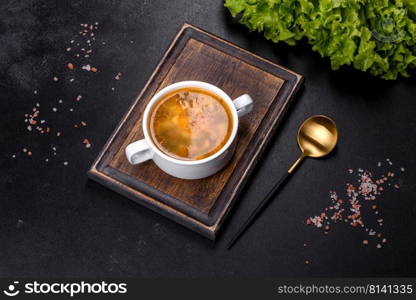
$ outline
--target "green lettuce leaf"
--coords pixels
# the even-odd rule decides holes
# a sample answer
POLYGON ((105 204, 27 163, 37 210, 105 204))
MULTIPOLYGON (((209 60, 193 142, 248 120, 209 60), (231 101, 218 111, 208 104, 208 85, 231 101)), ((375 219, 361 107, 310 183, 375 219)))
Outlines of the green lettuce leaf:
POLYGON ((389 80, 395 80, 399 75, 407 77, 416 66, 416 0, 226 0, 225 5, 234 17, 238 17, 240 22, 246 26, 252 31, 262 32, 266 38, 276 43, 281 41, 293 46, 301 39, 307 40, 313 50, 330 59, 331 67, 335 70, 345 65, 351 65, 355 68, 389 80))

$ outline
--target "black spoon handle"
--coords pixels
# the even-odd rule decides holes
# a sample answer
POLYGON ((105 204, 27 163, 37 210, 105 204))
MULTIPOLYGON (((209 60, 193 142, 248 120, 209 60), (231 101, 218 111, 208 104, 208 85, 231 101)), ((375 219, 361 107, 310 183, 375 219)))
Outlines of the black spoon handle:
POLYGON ((250 226, 254 221, 256 218, 260 213, 266 206, 278 190, 280 189, 291 174, 292 173, 286 172, 281 178, 274 186, 267 195, 258 205, 256 208, 245 222, 229 243, 227 247, 228 250, 232 249, 231 248, 237 241, 241 236, 250 226))

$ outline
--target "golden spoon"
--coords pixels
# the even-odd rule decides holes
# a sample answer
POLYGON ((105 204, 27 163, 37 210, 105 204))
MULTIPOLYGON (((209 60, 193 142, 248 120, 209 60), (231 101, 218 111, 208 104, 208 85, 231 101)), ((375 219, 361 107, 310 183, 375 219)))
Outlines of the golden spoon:
POLYGON ((302 162, 305 157, 311 157, 315 158, 322 157, 328 154, 333 150, 337 143, 338 137, 338 131, 335 122, 328 117, 321 115, 317 115, 309 118, 303 122, 298 131, 297 140, 299 147, 302 152, 301 156, 295 162, 275 185, 265 198, 257 207, 235 235, 228 245, 227 249, 231 248, 239 238, 248 228, 252 224, 255 219, 268 203, 290 175, 292 174, 298 165, 302 162))

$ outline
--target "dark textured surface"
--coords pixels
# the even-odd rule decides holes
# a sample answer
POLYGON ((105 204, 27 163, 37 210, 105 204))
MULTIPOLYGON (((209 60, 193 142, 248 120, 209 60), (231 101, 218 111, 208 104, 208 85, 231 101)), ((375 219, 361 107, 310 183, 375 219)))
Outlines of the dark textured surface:
POLYGON ((384 81, 348 68, 335 72, 331 71, 327 62, 303 44, 293 48, 283 45, 274 45, 233 22, 220 1, 3 1, 0 5, 0 97, 2 145, 0 185, 2 193, 0 204, 0 276, 131 276, 154 277, 237 276, 415 276, 415 179, 416 89, 415 80, 384 81), (86 179, 86 171, 127 108, 141 89, 173 37, 185 21, 189 22, 253 52, 305 75, 305 86, 240 199, 218 240, 215 244, 86 179), (381 249, 361 246, 364 234, 342 224, 333 228, 327 237, 318 230, 303 225, 305 218, 318 212, 328 204, 328 190, 342 188, 347 181, 347 168, 376 168, 376 162, 390 158, 396 167, 405 166, 400 192, 386 192, 378 201, 383 213, 385 235, 389 242, 381 249), (326 159, 306 161, 263 215, 231 251, 224 250, 226 243, 255 205, 298 155, 295 134, 302 120, 315 113, 326 114, 335 119, 340 129, 340 141, 336 152, 326 159), (108 44, 94 46, 95 54, 89 61, 101 70, 96 74, 79 71, 75 72, 76 81, 70 84, 65 66, 70 56, 65 51, 69 41, 78 33, 80 23, 100 22, 97 39, 108 44), (41 105, 41 117, 60 128, 63 134, 60 138, 42 136, 27 131, 24 116, 38 101, 41 105), (73 98, 82 93, 83 99, 72 114, 67 111, 73 98), (72 124, 86 119, 88 126, 75 131, 72 124), (86 137, 90 139, 93 148, 85 149, 80 141, 86 137), (58 148, 56 156, 49 155, 51 143, 58 148), (24 146, 34 153, 31 158, 21 152, 24 146), (117 72, 123 72, 120 82, 113 79, 117 72), (65 113, 56 103, 62 97, 65 113), (57 113, 51 112, 54 105, 60 109, 57 113), (61 79, 53 83, 53 75, 61 79), (50 157, 49 163, 43 162, 46 156, 50 157))

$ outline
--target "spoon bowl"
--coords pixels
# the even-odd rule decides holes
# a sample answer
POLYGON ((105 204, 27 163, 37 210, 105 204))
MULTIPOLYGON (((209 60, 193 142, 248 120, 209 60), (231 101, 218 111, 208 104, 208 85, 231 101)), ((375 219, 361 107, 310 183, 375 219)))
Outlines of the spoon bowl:
POLYGON ((317 115, 318 116, 313 116, 304 121, 299 129, 298 133, 297 140, 299 147, 304 155, 315 158, 324 156, 330 153, 334 148, 337 143, 338 137, 338 131, 335 122, 331 119, 325 116, 317 115))

